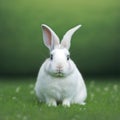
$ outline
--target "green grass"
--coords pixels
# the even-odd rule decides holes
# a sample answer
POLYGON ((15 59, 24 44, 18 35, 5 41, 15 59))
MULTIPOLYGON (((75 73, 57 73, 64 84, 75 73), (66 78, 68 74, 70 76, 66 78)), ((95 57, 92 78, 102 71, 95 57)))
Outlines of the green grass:
POLYGON ((0 82, 0 120, 119 120, 120 110, 120 92, 119 94, 120 88, 120 79, 87 79, 86 82, 88 93, 88 97, 85 106, 75 105, 71 105, 71 107, 70 108, 66 108, 60 105, 57 107, 49 107, 43 103, 42 104, 38 102, 33 90, 35 82, 35 79, 31 78, 27 78, 21 79, 23 78, 3 79, 1 77, 0 82))

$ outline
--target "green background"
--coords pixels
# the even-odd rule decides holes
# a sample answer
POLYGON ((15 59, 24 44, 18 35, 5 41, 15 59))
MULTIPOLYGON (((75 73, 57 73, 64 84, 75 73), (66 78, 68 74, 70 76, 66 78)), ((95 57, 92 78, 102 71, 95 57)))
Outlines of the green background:
POLYGON ((49 25, 57 34, 61 39, 66 31, 78 24, 82 24, 81 29, 76 32, 72 39, 72 45, 70 50, 71 52, 71 56, 74 61, 77 65, 81 72, 84 76, 95 75, 119 75, 120 71, 120 10, 120 2, 117 0, 57 0, 0 0, 0 75, 37 75, 39 68, 46 58, 49 57, 49 53, 48 49, 44 46, 42 38, 42 32, 40 26, 43 23, 49 25))

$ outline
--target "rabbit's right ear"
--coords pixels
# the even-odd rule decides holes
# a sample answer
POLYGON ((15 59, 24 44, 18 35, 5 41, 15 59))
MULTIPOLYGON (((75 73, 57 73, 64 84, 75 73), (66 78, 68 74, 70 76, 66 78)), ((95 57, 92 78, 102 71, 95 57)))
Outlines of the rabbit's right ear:
POLYGON ((43 35, 43 39, 44 43, 50 50, 50 51, 59 46, 59 41, 60 43, 58 36, 56 34, 51 28, 44 24, 42 24, 41 27, 42 27, 43 35))
POLYGON ((61 42, 61 46, 68 49, 69 50, 71 42, 71 38, 74 33, 82 26, 80 25, 78 25, 68 31, 66 33, 63 38, 61 42))

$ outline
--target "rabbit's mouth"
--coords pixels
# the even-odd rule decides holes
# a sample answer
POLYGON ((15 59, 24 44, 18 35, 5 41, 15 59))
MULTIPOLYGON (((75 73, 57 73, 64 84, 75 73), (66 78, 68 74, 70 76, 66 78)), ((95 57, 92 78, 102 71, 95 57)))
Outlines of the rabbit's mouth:
POLYGON ((55 75, 57 77, 64 77, 65 76, 64 73, 59 71, 60 72, 56 72, 55 75))

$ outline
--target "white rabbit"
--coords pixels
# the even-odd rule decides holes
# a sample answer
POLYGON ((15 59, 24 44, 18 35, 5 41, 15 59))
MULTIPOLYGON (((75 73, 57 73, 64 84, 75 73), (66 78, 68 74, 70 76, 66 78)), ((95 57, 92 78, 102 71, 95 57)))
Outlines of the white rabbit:
POLYGON ((35 91, 39 101, 44 102, 50 106, 57 106, 57 102, 61 102, 63 106, 70 106, 70 104, 80 104, 84 105, 86 103, 84 102, 87 96, 86 86, 82 77, 74 62, 70 59, 70 55, 69 51, 71 38, 74 32, 82 26, 80 25, 79 25, 71 29, 64 35, 63 39, 60 45, 60 41, 58 37, 54 31, 51 28, 44 24, 42 24, 42 27, 44 44, 49 48, 50 52, 50 58, 46 59, 46 60, 42 65, 39 71, 38 78, 37 76, 37 81, 35 85, 35 91))

